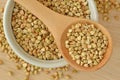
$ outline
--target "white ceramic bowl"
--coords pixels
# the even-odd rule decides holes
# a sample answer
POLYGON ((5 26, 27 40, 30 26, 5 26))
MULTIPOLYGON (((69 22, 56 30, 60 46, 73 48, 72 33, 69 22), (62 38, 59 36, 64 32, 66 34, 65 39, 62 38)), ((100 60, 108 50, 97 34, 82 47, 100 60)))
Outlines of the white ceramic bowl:
MULTIPOLYGON (((12 0, 7 0, 7 4, 6 4, 3 18, 3 22, 4 28, 5 36, 10 46, 17 55, 24 60, 29 63, 40 67, 49 68, 61 67, 67 64, 67 63, 64 59, 54 60, 40 60, 32 56, 31 56, 22 49, 16 41, 16 40, 13 33, 11 25, 11 21, 12 13, 14 6, 14 1, 12 0)), ((98 21, 98 15, 97 10, 95 5, 94 0, 88 0, 89 8, 91 12, 91 20, 98 21)))

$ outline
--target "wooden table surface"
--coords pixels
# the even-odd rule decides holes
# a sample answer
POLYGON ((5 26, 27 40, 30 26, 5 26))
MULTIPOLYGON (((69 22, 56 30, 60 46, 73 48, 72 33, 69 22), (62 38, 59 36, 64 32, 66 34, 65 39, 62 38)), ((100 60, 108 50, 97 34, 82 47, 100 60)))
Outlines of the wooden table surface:
MULTIPOLYGON (((104 67, 97 71, 93 72, 80 72, 76 74, 71 75, 74 77, 70 80, 120 80, 120 19, 119 21, 114 19, 115 14, 116 15, 120 17, 120 12, 118 12, 114 10, 113 10, 110 15, 111 20, 108 22, 103 21, 100 16, 99 22, 103 25, 108 29, 112 36, 113 42, 113 52, 111 57, 109 61, 104 67)), ((17 64, 8 59, 7 54, 4 53, 0 51, 0 60, 1 59, 4 61, 4 65, 0 65, 0 80, 24 80, 25 74, 23 70, 17 70, 15 66, 17 64), (12 71, 14 72, 14 76, 10 76, 8 75, 8 71, 12 71)), ((48 75, 47 75, 44 73, 39 73, 41 74, 34 75, 30 77, 30 80, 50 80, 48 75)), ((6 1, 7 0, 0 0, 0 8, 3 7, 6 1)), ((65 80, 67 79, 63 79, 61 80, 65 80)), ((0 15, 1 17, 1 12, 0 15)))

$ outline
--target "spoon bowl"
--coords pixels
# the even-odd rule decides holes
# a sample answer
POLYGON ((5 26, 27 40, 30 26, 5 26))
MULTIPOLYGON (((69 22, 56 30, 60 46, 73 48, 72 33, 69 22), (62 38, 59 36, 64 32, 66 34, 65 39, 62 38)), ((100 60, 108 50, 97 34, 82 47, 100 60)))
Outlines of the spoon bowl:
POLYGON ((62 35, 61 40, 61 48, 64 53, 63 55, 67 62, 73 67, 78 70, 85 71, 94 71, 99 69, 106 64, 106 63, 109 59, 111 55, 112 51, 112 39, 109 32, 106 30, 108 29, 106 29, 101 25, 93 21, 84 19, 83 19, 76 21, 71 24, 67 27, 62 35), (65 40, 67 40, 67 37, 66 37, 68 30, 71 26, 72 25, 76 24, 77 23, 84 23, 82 24, 86 23, 95 25, 96 28, 100 29, 102 33, 106 35, 108 39, 108 46, 106 51, 104 55, 104 57, 101 62, 97 65, 92 67, 87 67, 87 68, 82 66, 78 64, 73 60, 72 61, 72 57, 70 55, 68 50, 65 46, 65 40))

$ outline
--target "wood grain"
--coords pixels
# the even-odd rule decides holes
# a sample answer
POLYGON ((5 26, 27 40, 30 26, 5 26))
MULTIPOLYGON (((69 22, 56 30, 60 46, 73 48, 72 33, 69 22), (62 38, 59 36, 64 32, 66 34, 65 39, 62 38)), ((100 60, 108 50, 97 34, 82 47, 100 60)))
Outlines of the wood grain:
MULTIPOLYGON (((108 63, 101 69, 97 71, 93 72, 80 72, 76 74, 72 74, 73 78, 72 80, 120 80, 120 75, 119 77, 120 73, 120 20, 118 21, 114 19, 115 14, 116 15, 120 17, 120 12, 115 12, 117 11, 113 10, 110 15, 111 20, 108 22, 102 21, 101 16, 100 17, 100 23, 108 29, 112 36, 113 42, 113 52, 111 57, 108 63)), ((14 62, 10 61, 6 54, 0 51, 0 60, 1 58, 4 62, 4 65, 0 65, 0 80, 24 80, 25 74, 23 70, 20 70, 18 71, 15 66, 16 64, 14 62), (9 71, 13 71, 14 72, 14 76, 9 76, 7 72, 9 71)), ((39 73, 41 74, 31 76, 30 79, 31 80, 50 80, 50 79, 49 75, 47 75, 44 73, 39 73)), ((3 7, 4 4, 6 0, 0 0, 0 8, 3 7)), ((63 80, 67 80, 65 79, 60 79, 63 80)), ((69 72, 70 74, 72 73, 70 72, 69 72)))

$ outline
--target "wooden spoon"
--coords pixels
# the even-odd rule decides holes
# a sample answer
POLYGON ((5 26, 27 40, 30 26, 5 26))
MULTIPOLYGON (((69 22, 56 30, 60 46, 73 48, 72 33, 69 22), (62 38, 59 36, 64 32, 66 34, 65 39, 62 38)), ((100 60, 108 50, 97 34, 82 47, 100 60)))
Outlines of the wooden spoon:
POLYGON ((54 37, 55 39, 55 41, 60 52, 60 54, 61 52, 63 56, 70 64, 70 65, 79 70, 96 70, 105 64, 109 57, 110 57, 110 52, 111 54, 112 47, 111 42, 112 44, 111 38, 107 30, 103 27, 100 25, 92 21, 84 19, 70 17, 59 14, 53 11, 46 7, 36 0, 13 0, 16 2, 22 5, 23 6, 29 11, 37 17, 44 22, 44 23, 48 28, 54 37), (97 27, 101 29, 104 33, 105 34, 107 35, 110 41, 108 42, 110 43, 107 51, 105 55, 105 57, 101 63, 100 65, 90 68, 85 68, 77 64, 76 63, 76 62, 72 60, 72 59, 68 53, 68 51, 65 47, 65 43, 64 45, 66 39, 66 35, 67 31, 71 24, 76 24, 74 23, 79 22, 83 23, 86 22, 95 24, 97 27))

